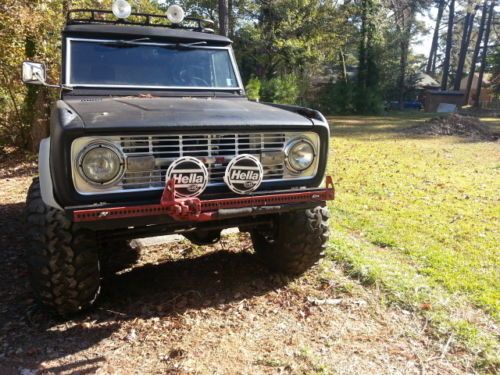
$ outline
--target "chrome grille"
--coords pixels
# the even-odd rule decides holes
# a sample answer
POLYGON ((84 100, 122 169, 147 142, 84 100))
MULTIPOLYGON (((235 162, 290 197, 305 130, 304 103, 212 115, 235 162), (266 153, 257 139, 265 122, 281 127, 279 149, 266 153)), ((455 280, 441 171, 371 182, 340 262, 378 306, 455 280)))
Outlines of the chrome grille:
MULTIPOLYGON (((259 157, 264 153, 281 152, 290 137, 283 133, 250 133, 246 134, 209 134, 134 136, 120 137, 120 146, 127 157, 150 155, 154 156, 155 166, 154 170, 140 171, 127 171, 120 185, 124 189, 136 189, 159 188, 163 187, 165 183, 165 174, 170 164, 179 157, 190 156, 198 158, 204 162, 209 172, 209 184, 213 185, 223 183, 223 177, 227 166, 231 159, 240 154, 250 154, 259 157)), ((278 164, 264 164, 264 180, 281 179, 284 173, 283 161, 278 164)))
POLYGON ((319 158, 316 158, 314 164, 307 170, 299 174, 291 172, 286 166, 284 151, 287 145, 294 139, 298 137, 307 137, 319 151, 319 134, 310 131, 302 132, 295 131, 287 132, 274 131, 267 133, 230 133, 226 132, 203 134, 174 134, 89 136, 78 138, 73 141, 71 148, 71 156, 73 168, 73 182, 78 193, 86 195, 95 195, 106 193, 135 192, 151 190, 160 190, 164 188, 166 171, 172 162, 182 156, 190 156, 195 157, 204 162, 209 172, 209 186, 224 184, 223 178, 227 165, 235 156, 243 154, 250 154, 260 159, 264 170, 264 181, 281 180, 297 180, 297 187, 301 182, 314 177, 318 170, 319 158), (109 186, 98 186, 90 184, 81 176, 78 163, 81 154, 89 144, 102 142, 110 143, 124 153, 125 164, 123 177, 115 183, 109 186))

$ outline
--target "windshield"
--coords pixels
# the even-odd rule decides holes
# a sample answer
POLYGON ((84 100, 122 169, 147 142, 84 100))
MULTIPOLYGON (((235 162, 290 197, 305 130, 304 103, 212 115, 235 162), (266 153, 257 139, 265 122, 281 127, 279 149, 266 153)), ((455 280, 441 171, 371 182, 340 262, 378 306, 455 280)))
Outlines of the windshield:
POLYGON ((192 88, 231 89, 239 87, 228 48, 205 47, 192 44, 155 44, 120 41, 92 41, 70 40, 68 55, 69 54, 67 83, 71 85, 94 86, 111 86, 173 88, 192 88))

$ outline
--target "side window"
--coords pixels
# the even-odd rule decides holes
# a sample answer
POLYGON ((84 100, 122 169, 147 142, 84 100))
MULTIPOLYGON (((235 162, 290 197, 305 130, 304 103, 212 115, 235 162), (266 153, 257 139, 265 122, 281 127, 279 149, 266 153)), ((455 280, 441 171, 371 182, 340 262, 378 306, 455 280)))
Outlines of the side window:
POLYGON ((236 78, 231 64, 231 60, 228 51, 215 51, 212 55, 213 72, 214 76, 214 82, 216 87, 237 87, 236 78))

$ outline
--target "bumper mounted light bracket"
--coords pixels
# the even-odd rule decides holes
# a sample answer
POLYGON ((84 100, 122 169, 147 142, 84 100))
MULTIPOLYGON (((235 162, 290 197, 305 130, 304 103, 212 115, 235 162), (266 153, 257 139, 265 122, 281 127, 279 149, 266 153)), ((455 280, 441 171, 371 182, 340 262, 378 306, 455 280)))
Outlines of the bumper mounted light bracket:
POLYGON ((134 217, 156 216, 167 215, 177 221, 190 222, 204 222, 219 219, 219 213, 224 211, 245 208, 258 208, 309 203, 313 202, 322 203, 335 199, 335 190, 332 178, 328 175, 325 188, 308 190, 296 192, 289 192, 221 199, 207 200, 201 200, 197 198, 175 198, 175 183, 173 179, 169 180, 164 190, 159 204, 134 206, 102 208, 82 209, 73 211, 73 222, 90 222, 94 221, 122 219, 134 217))

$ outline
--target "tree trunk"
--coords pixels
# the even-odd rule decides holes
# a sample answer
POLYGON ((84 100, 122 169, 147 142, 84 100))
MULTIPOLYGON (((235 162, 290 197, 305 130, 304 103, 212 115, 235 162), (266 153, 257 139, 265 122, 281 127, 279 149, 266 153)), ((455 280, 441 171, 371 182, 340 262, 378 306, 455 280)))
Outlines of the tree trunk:
POLYGON ((443 65, 443 73, 441 85, 441 90, 446 90, 448 86, 448 81, 449 75, 451 54, 453 39, 453 33, 455 10, 455 0, 450 0, 449 8, 449 12, 448 27, 446 44, 445 59, 443 65))
POLYGON ((230 39, 234 37, 234 35, 235 19, 233 5, 233 0, 228 0, 228 25, 230 39))
POLYGON ((408 13, 405 14, 405 11, 402 11, 399 28, 402 32, 400 44, 400 61, 398 83, 398 91, 399 109, 404 111, 404 105, 406 90, 406 77, 408 61, 409 49, 411 38, 411 30, 414 23, 415 17, 415 9, 412 7, 410 7, 408 13))
POLYGON ((491 29, 492 24, 493 20, 493 16, 495 11, 494 6, 495 8, 495 0, 491 2, 489 13, 485 34, 483 52, 481 66, 478 80, 476 98, 477 96, 475 107, 480 108, 480 98, 485 69, 486 69, 487 61, 488 46, 491 29))
POLYGON ((435 64, 438 46, 439 34, 439 30, 445 6, 445 0, 440 0, 438 6, 438 11, 434 33, 430 52, 426 70, 426 74, 435 74, 435 64))
POLYGON ((361 3, 361 32, 359 48, 359 54, 358 81, 355 104, 357 113, 370 113, 378 110, 375 105, 378 86, 378 77, 379 77, 377 64, 375 56, 374 36, 376 33, 376 25, 374 21, 374 16, 377 11, 376 5, 374 0, 363 0, 361 3))
POLYGON ((228 36, 228 27, 229 21, 228 16, 228 0, 219 0, 218 5, 219 3, 219 29, 220 35, 227 36, 228 36))
POLYGON ((359 49, 359 55, 358 78, 358 83, 362 88, 366 88, 366 78, 367 42, 367 6, 365 1, 362 2, 361 29, 361 33, 359 49))
POLYGON ((346 65, 345 56, 343 49, 341 48, 339 52, 340 59, 342 68, 342 78, 344 82, 345 83, 347 84, 348 82, 347 69, 346 65))
MULTIPOLYGON (((29 131, 23 134, 24 140, 24 146, 33 152, 37 152, 40 141, 44 138, 48 136, 49 119, 47 101, 48 103, 48 92, 46 88, 42 86, 28 85, 26 94, 23 105, 23 112, 24 124, 29 125, 29 131)), ((33 36, 28 35, 25 40, 25 52, 26 60, 31 61, 37 55, 37 41, 33 36)))
POLYGON ((71 0, 63 0, 62 3, 62 8, 64 17, 66 18, 68 14, 71 7, 71 0))
MULTIPOLYGON (((37 115, 34 110, 35 104, 40 90, 40 86, 32 85, 27 85, 26 90, 27 90, 22 107, 23 123, 29 131, 22 135, 23 147, 32 150, 30 151, 35 151, 35 147, 33 144, 31 136, 31 132, 34 126, 36 126, 36 121, 37 115)), ((35 38, 29 34, 25 39, 25 55, 27 61, 32 61, 36 55, 36 51, 37 47, 35 38)))
POLYGON ((473 16, 473 9, 468 9, 467 15, 464 20, 463 30, 461 42, 461 47, 460 49, 458 63, 454 83, 453 89, 456 91, 460 90, 460 86, 463 76, 463 72, 468 49, 469 45, 468 41, 469 29, 470 25, 470 21, 473 16))
POLYGON ((467 39, 467 45, 470 46, 470 42, 471 40, 472 34, 474 27, 474 23, 475 17, 477 13, 478 9, 480 9, 480 5, 476 5, 473 13, 470 19, 468 30, 467 39))
POLYGON ((404 110, 404 103, 406 87, 405 83, 406 81, 406 74, 408 58, 409 46, 409 42, 405 36, 400 45, 400 69, 398 82, 399 100, 399 108, 401 111, 404 110))
POLYGON ((49 92, 45 87, 41 87, 38 92, 35 102, 34 101, 32 110, 35 116, 31 125, 30 134, 30 140, 29 147, 31 151, 36 152, 42 139, 46 138, 49 134, 50 122, 49 120, 50 116, 50 107, 48 104, 49 100, 49 92))
POLYGON ((465 96, 465 104, 466 106, 469 102, 473 80, 480 48, 486 22, 488 10, 488 2, 489 1, 485 0, 483 5, 481 21, 480 24, 476 43, 474 52, 472 57, 471 66, 468 78, 466 91, 465 96))
POLYGON ((434 54, 432 63, 431 74, 434 77, 436 77, 436 72, 437 56, 437 47, 436 50, 434 54))

